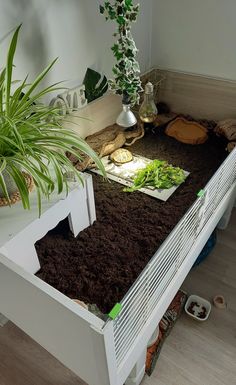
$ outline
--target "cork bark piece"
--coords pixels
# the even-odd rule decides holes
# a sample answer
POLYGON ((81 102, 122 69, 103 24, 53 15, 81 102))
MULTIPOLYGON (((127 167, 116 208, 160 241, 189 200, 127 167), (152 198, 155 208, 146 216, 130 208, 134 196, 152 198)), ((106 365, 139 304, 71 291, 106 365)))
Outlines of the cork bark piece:
POLYGON ((236 147, 236 141, 232 142, 229 142, 227 146, 227 151, 230 152, 236 147))
POLYGON ((192 145, 205 143, 204 142, 208 139, 207 129, 203 126, 198 123, 193 121, 189 121, 181 117, 176 118, 176 119, 169 123, 167 127, 165 132, 167 135, 172 137, 181 142, 188 144, 192 144, 192 145))
MULTIPOLYGON (((118 149, 124 146, 130 146, 140 139, 144 136, 144 131, 143 124, 138 122, 137 126, 131 130, 125 130, 121 127, 116 124, 109 126, 104 129, 89 136, 85 140, 90 146, 100 157, 104 156, 109 155, 118 149)), ((82 162, 78 162, 77 158, 69 153, 69 158, 77 169, 81 171, 92 166, 93 162, 91 158, 85 155, 82 162)))
POLYGON ((236 141, 236 119, 227 119, 219 122, 218 123, 215 129, 216 134, 225 136, 228 141, 236 141))

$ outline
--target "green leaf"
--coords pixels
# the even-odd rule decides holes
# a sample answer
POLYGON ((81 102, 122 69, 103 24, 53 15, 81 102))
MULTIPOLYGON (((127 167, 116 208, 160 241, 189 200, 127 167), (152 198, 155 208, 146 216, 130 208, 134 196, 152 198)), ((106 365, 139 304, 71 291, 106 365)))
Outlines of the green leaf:
POLYGON ((7 163, 5 158, 1 159, 2 162, 0 166, 0 173, 3 174, 1 173, 5 170, 7 163))
MULTIPOLYGON (((28 101, 31 96, 32 93, 35 89, 37 87, 47 74, 58 59, 59 58, 55 58, 43 71, 39 74, 35 80, 31 85, 21 100, 20 106, 26 101, 28 101)), ((49 88, 51 88, 50 86, 49 88)), ((42 95, 42 92, 41 93, 42 95)))
POLYGON ((16 184, 17 187, 21 197, 22 202, 24 209, 29 209, 30 207, 29 197, 29 193, 27 185, 25 178, 20 169, 15 166, 13 162, 11 163, 10 163, 8 168, 8 172, 12 177, 12 178, 16 184))
POLYGON ((85 86, 85 94, 88 101, 89 102, 90 102, 100 97, 107 91, 108 87, 107 79, 105 75, 103 78, 101 82, 99 83, 101 76, 98 72, 90 68, 88 68, 85 75, 83 82, 85 86))
POLYGON ((3 193, 5 197, 8 201, 9 205, 11 205, 10 202, 10 198, 8 193, 6 184, 3 176, 1 172, 0 174, 0 186, 2 189, 3 193))
POLYGON ((4 86, 6 71, 5 67, 1 72, 0 77, 0 113, 4 112, 3 111, 3 102, 4 86))
POLYGON ((134 0, 125 0, 125 6, 126 4, 127 8, 131 9, 130 8, 132 5, 132 1, 134 0))
POLYGON ((186 177, 184 171, 178 167, 174 167, 165 161, 157 160, 157 159, 147 164, 146 167, 137 171, 133 179, 133 186, 124 188, 123 191, 128 192, 132 192, 144 187, 154 187, 157 189, 168 189, 175 185, 179 185, 185 181, 186 177))
POLYGON ((99 8, 101 14, 104 14, 105 10, 104 6, 100 5, 99 8))
POLYGON ((125 23, 125 18, 122 16, 118 16, 117 19, 118 24, 120 25, 124 25, 125 23))
MULTIPOLYGON (((69 170, 74 172, 78 181, 83 182, 81 175, 74 167, 66 154, 71 153, 80 161, 85 154, 91 157, 105 177, 105 169, 100 159, 84 140, 71 130, 62 128, 64 119, 58 108, 40 104, 39 99, 48 93, 63 89, 57 86, 62 82, 44 88, 37 92, 37 88, 53 65, 55 60, 35 79, 32 84, 27 84, 27 76, 12 93, 11 86, 15 83, 12 77, 13 59, 16 48, 19 26, 13 36, 8 52, 6 68, 0 72, 0 186, 9 202, 9 198, 3 175, 3 171, 7 172, 15 182, 22 200, 23 207, 27 209, 30 207, 29 194, 22 171, 26 172, 32 176, 36 188, 39 212, 42 210, 42 198, 49 198, 56 187, 59 194, 63 191, 68 192, 68 183, 63 174, 69 170)), ((98 95, 107 89, 107 80, 98 74, 95 90, 98 95)))
POLYGON ((8 52, 7 59, 6 71, 5 84, 5 89, 6 93, 5 97, 6 111, 7 114, 9 111, 10 97, 11 85, 12 81, 12 77, 13 61, 15 53, 17 43, 19 31, 21 27, 21 25, 19 25, 14 33, 13 38, 12 38, 8 52))
POLYGON ((24 80, 25 81, 21 82, 20 86, 17 88, 12 96, 10 103, 10 111, 8 111, 12 114, 18 106, 19 101, 21 98, 21 96, 25 87, 27 87, 27 83, 26 83, 28 76, 29 75, 27 75, 24 80))
POLYGON ((134 5, 132 0, 118 0, 113 3, 107 0, 104 4, 104 11, 106 19, 115 20, 118 26, 114 36, 118 37, 117 43, 114 44, 112 48, 113 53, 117 62, 113 68, 114 80, 109 81, 110 89, 121 96, 125 90, 128 94, 130 103, 132 107, 139 102, 139 94, 142 90, 141 82, 138 75, 140 72, 139 65, 136 59, 137 51, 138 53, 135 43, 131 34, 131 24, 136 21, 139 10, 139 5, 134 5), (132 83, 132 89, 130 86, 132 83))

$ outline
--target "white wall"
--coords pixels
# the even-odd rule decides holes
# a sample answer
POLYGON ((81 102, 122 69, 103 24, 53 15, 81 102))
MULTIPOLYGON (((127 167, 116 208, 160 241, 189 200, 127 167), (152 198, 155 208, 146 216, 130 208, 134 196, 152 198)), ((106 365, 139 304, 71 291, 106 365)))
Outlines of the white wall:
MULTIPOLYGON (((66 80, 65 86, 72 87, 81 83, 87 67, 91 67, 110 76, 113 63, 113 57, 110 48, 113 42, 114 23, 105 22, 103 16, 99 14, 98 7, 102 0, 0 0, 0 64, 2 66, 9 38, 1 42, 2 38, 16 27, 19 23, 23 22, 15 62, 16 66, 15 77, 21 79, 28 73, 33 77, 39 72, 54 58, 58 56, 58 61, 51 72, 47 82, 66 80)), ((142 72, 156 65, 171 69, 232 79, 236 79, 236 51, 235 47, 236 31, 236 0, 231 0, 140 0, 141 10, 137 23, 133 27, 133 32, 139 51, 139 60, 142 72)))
POLYGON ((235 46, 236 36, 236 0, 153 0, 153 17, 152 64, 171 69, 235 80, 236 78, 236 50, 235 46))
MULTIPOLYGON (((23 23, 15 60, 16 67, 15 72, 15 78, 23 79, 27 73, 31 74, 31 79, 45 67, 54 57, 60 57, 51 72, 47 82, 53 82, 67 80, 66 86, 71 87, 81 84, 87 67, 91 67, 110 76, 113 62, 113 57, 110 48, 113 43, 114 24, 110 22, 105 22, 105 17, 99 14, 99 4, 104 1, 90 0, 0 0, 0 40, 10 31, 15 28, 18 24, 23 23)), ((142 72, 150 68, 151 38, 151 22, 152 0, 140 0, 141 11, 137 22, 133 29, 137 45, 140 50, 139 57, 142 72)), ((9 37, 0 43, 1 56, 0 63, 2 66, 9 38, 9 37)))

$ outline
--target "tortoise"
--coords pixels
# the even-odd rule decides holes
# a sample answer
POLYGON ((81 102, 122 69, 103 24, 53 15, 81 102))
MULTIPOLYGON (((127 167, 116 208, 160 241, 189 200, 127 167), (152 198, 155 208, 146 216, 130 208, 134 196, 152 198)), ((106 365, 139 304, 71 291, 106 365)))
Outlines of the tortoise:
POLYGON ((126 149, 121 148, 116 150, 110 155, 110 160, 116 164, 122 164, 127 163, 133 160, 133 156, 131 152, 130 151, 126 149))

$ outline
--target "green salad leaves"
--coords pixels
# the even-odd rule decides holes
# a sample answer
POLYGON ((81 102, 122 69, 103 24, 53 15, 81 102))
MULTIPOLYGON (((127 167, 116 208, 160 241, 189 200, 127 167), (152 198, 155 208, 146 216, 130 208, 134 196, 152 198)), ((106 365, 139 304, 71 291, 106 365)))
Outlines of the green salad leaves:
POLYGON ((124 192, 132 192, 144 187, 149 187, 157 189, 168 189, 175 185, 179 185, 185 181, 186 177, 184 170, 178 167, 174 167, 165 161, 159 160, 154 160, 145 167, 145 168, 138 170, 133 179, 133 186, 124 188, 124 192))

